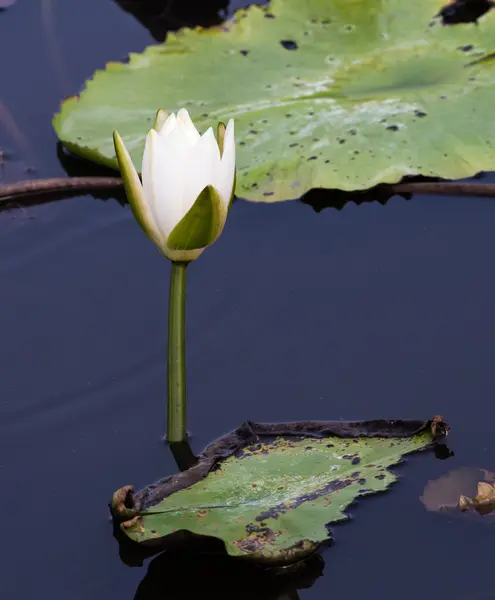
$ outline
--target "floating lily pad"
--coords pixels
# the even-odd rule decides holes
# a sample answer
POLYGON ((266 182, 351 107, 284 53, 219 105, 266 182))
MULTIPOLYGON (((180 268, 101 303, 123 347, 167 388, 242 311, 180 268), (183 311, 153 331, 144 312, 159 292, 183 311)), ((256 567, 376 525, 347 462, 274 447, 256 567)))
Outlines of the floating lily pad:
POLYGON ((331 538, 329 524, 347 519, 346 508, 359 497, 386 490, 397 478, 388 468, 398 463, 405 454, 424 449, 446 433, 447 425, 437 416, 433 421, 374 421, 350 423, 338 422, 309 422, 286 424, 257 424, 246 422, 241 428, 211 444, 201 456, 197 465, 179 474, 161 481, 134 495, 132 486, 125 486, 115 493, 112 502, 112 511, 116 519, 121 521, 121 530, 133 541, 160 549, 201 536, 221 539, 230 556, 247 558, 270 564, 288 564, 306 557, 331 538))
POLYGON ((234 19, 221 26, 205 30, 183 30, 170 36, 164 44, 147 48, 142 54, 131 54, 129 64, 109 63, 104 71, 97 71, 80 96, 68 99, 54 119, 54 127, 61 141, 75 154, 116 168, 111 130, 118 128, 136 164, 140 165, 146 136, 159 106, 170 112, 186 106, 200 130, 234 117, 238 147, 237 195, 250 200, 269 202, 297 198, 312 188, 330 188, 348 191, 366 189, 384 182, 395 183, 408 174, 456 179, 495 169, 495 120, 492 115, 495 68, 495 10, 481 17, 478 27, 469 22, 447 27, 436 16, 445 0, 275 0, 267 7, 252 6, 237 13, 234 19))

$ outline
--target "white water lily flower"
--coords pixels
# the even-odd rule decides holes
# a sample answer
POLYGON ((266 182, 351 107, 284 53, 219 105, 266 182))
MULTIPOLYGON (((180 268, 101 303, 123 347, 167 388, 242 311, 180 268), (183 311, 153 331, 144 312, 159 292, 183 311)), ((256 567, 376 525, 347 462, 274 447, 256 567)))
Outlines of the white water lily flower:
POLYGON ((218 142, 211 127, 201 136, 192 122, 186 109, 182 109, 166 118, 164 111, 158 111, 154 127, 147 136, 142 165, 142 184, 128 152, 119 134, 114 132, 115 149, 127 196, 133 213, 143 230, 165 256, 174 261, 190 261, 195 259, 221 235, 233 197, 235 185, 235 145, 233 120, 229 121, 227 127, 220 123, 217 129, 218 142))

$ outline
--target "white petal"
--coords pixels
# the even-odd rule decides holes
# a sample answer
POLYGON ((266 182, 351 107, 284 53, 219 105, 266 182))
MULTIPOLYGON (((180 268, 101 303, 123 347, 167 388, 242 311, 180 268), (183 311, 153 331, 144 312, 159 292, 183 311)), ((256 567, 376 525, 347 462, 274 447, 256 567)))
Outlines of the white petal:
POLYGON ((235 148, 234 123, 232 119, 227 124, 223 144, 223 154, 221 160, 220 167, 216 175, 215 182, 215 186, 220 196, 226 207, 228 207, 234 183, 235 165, 235 148))
POLYGON ((185 109, 180 109, 177 114, 177 123, 192 146, 194 146, 199 140, 201 136, 190 118, 188 111, 185 109))
POLYGON ((160 129, 158 133, 159 133, 161 137, 165 137, 169 135, 171 131, 175 129, 176 125, 176 117, 175 113, 171 113, 165 122, 160 129))
POLYGON ((204 134, 189 155, 187 160, 183 199, 182 203, 184 215, 189 210, 196 200, 202 190, 208 185, 215 185, 215 179, 220 167, 220 154, 217 142, 211 127, 204 134))
POLYGON ((182 162, 173 153, 167 152, 164 141, 155 130, 151 130, 147 138, 143 160, 142 173, 143 189, 158 229, 165 240, 171 231, 184 215, 182 212, 181 203, 183 192, 182 162))
POLYGON ((187 158, 195 144, 196 143, 191 143, 190 139, 184 131, 184 127, 178 124, 178 121, 175 127, 166 137, 160 136, 161 145, 166 149, 168 155, 170 155, 175 162, 182 164, 187 158))

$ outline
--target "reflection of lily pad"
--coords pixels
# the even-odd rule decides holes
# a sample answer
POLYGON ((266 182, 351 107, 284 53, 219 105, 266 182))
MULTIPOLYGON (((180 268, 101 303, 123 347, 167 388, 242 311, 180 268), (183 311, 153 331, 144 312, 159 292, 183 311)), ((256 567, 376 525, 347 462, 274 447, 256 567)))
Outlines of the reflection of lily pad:
POLYGON ((183 0, 179 2, 172 0, 115 0, 122 9, 134 15, 150 32, 156 40, 163 41, 169 31, 197 25, 208 26, 221 22, 219 12, 227 10, 229 0, 210 0, 198 3, 194 0, 183 0))
MULTIPOLYGON (((470 512, 471 514, 490 515, 495 509, 495 473, 483 469, 467 468, 463 467, 450 472, 433 481, 429 481, 420 499, 428 510, 438 512, 448 511, 450 515, 455 512, 470 512)), ((495 518, 495 514, 491 514, 490 518, 495 518)))
POLYGON ((445 0, 275 0, 267 7, 250 6, 224 26, 207 30, 186 30, 170 35, 166 43, 132 55, 129 64, 109 63, 104 71, 97 71, 80 97, 67 99, 53 123, 60 140, 74 153, 116 168, 111 130, 118 128, 137 165, 141 161, 145 137, 159 106, 171 112, 185 106, 201 129, 232 116, 236 122, 239 174, 236 194, 251 200, 272 201, 297 198, 312 188, 365 189, 383 182, 395 182, 410 174, 456 179, 495 168, 495 121, 492 116, 495 63, 489 56, 495 49, 495 10, 483 16, 478 27, 468 23, 445 27, 434 18, 445 0))
POLYGON ((134 496, 131 485, 117 490, 112 502, 112 512, 121 523, 122 530, 132 541, 160 548, 200 536, 222 539, 229 555, 248 558, 271 564, 287 564, 307 556, 332 536, 327 525, 347 519, 345 509, 358 497, 386 490, 397 478, 388 468, 400 461, 403 455, 423 449, 445 433, 447 427, 439 417, 432 421, 374 421, 355 423, 332 422, 267 425, 247 423, 239 429, 215 442, 205 450, 197 465, 184 472, 153 485, 134 496))
POLYGON ((320 555, 314 555, 304 562, 289 568, 279 569, 264 569, 251 562, 238 560, 218 553, 213 554, 182 552, 163 552, 149 563, 147 574, 139 585, 134 600, 184 600, 188 599, 241 600, 299 600, 298 590, 310 588, 323 573, 324 563, 320 555))

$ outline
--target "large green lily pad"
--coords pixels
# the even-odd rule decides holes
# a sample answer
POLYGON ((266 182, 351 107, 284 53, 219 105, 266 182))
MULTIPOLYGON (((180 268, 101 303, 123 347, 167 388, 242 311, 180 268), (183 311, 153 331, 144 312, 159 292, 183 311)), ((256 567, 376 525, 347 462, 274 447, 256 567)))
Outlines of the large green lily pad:
POLYGON ((273 0, 269 7, 250 6, 225 25, 207 30, 183 30, 170 36, 164 44, 147 48, 142 54, 131 54, 129 64, 109 63, 104 71, 97 71, 80 96, 67 99, 53 121, 60 140, 75 154, 116 168, 111 130, 118 128, 136 164, 140 166, 146 133, 151 128, 157 108, 173 111, 185 106, 200 129, 234 117, 238 143, 237 195, 250 200, 269 202, 297 198, 313 187, 360 191, 384 182, 393 183, 410 174, 454 179, 470 176, 482 170, 495 170, 495 120, 493 116, 493 90, 495 83, 495 61, 488 56, 495 50, 495 10, 482 17, 478 26, 470 23, 446 27, 434 17, 446 0, 273 0))
POLYGON ((354 423, 333 422, 280 424, 276 425, 246 423, 239 429, 214 443, 205 450, 197 465, 186 471, 153 485, 134 496, 132 486, 125 486, 115 493, 112 503, 112 512, 121 523, 122 531, 133 541, 159 548, 197 536, 220 538, 231 556, 253 559, 270 564, 287 564, 300 559, 315 551, 319 545, 331 538, 329 524, 347 519, 345 509, 358 497, 386 490, 396 477, 388 468, 400 462, 403 455, 426 448, 447 432, 447 425, 437 416, 433 421, 373 421, 354 423))

